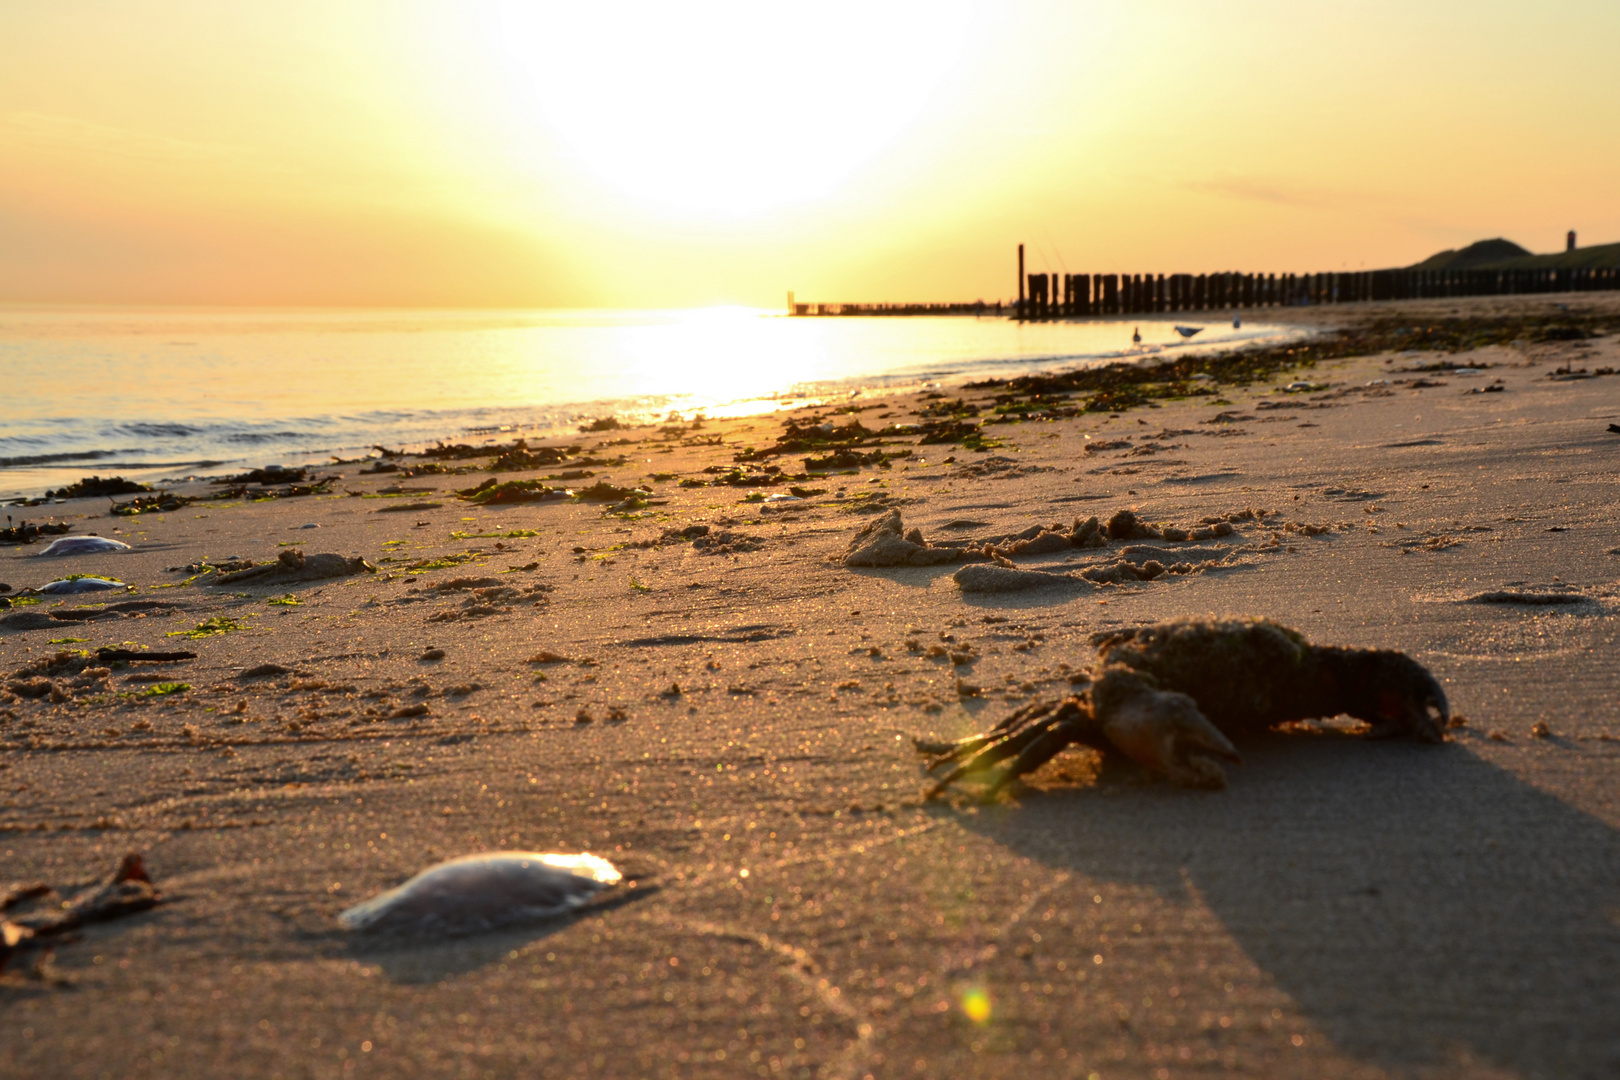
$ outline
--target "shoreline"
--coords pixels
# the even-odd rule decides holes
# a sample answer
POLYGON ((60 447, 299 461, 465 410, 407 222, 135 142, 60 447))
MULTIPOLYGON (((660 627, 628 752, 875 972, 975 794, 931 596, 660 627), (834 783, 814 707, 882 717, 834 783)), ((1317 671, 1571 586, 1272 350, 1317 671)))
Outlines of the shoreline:
MULTIPOLYGON (((419 446, 480 436, 555 438, 570 435, 578 424, 609 413, 629 422, 658 422, 669 415, 750 416, 836 396, 920 391, 939 381, 1115 360, 1132 350, 1106 348, 1114 337, 1123 346, 1133 325, 1151 326, 1152 320, 1084 320, 1035 332, 1028 343, 1011 322, 997 319, 992 332, 934 319, 924 328, 843 325, 826 342, 814 328, 769 326, 784 319, 758 313, 730 320, 699 311, 605 314, 584 329, 555 314, 492 336, 452 320, 432 350, 385 328, 347 327, 338 316, 314 326, 324 345, 299 344, 287 363, 314 371, 350 365, 355 372, 332 389, 267 408, 257 400, 220 413, 250 383, 281 396, 280 365, 266 350, 276 342, 269 316, 255 334, 210 334, 201 326, 181 325, 172 336, 189 340, 147 342, 140 336, 82 337, 79 360, 65 353, 44 382, 22 349, 13 376, 18 405, 0 436, 0 483, 6 499, 34 497, 72 482, 79 469, 132 472, 142 481, 181 480, 217 467, 252 467, 276 459, 295 465, 366 453, 375 444, 419 446), (721 372, 740 363, 738 351, 783 352, 803 370, 771 385, 738 369, 735 381, 694 372, 698 393, 671 393, 656 371, 667 352, 676 362, 699 347, 706 319, 718 319, 718 340, 743 334, 718 361, 721 372), (80 418, 69 423, 27 407, 31 396, 47 397, 88 363, 106 396, 83 397, 60 408, 80 418), (139 342, 143 352, 125 359, 124 367, 158 366, 173 369, 166 378, 121 386, 116 359, 139 342), (573 386, 551 368, 572 369, 598 362, 616 366, 617 374, 573 386), (400 348, 416 359, 403 370, 378 369, 378 355, 400 348), (439 386, 444 398, 399 390, 401 383, 439 386), (481 371, 490 350, 505 359, 499 373, 481 371), (571 356, 567 365, 539 361, 550 349, 571 356), (523 387, 530 404, 508 404, 513 386, 523 387), (102 353, 111 367, 102 371, 87 358, 102 353), (920 332, 917 349, 901 347, 912 331, 920 332), (939 349, 937 362, 918 363, 931 347, 939 349)), ((1210 347, 1200 339, 1184 347, 1166 327, 1159 350, 1200 352, 1210 347)), ((1263 323, 1246 335, 1278 332, 1276 324, 1263 323)), ((234 325, 222 314, 215 330, 234 325)))
MULTIPOLYGON (((109 573, 136 591, 50 597, 0 613, 0 849, 13 880, 84 881, 136 849, 172 904, 90 929, 54 954, 55 983, 8 970, 0 994, 16 1037, 0 1050, 6 1076, 95 1077, 114 1054, 129 1075, 696 1075, 1115 1076, 1222 1069, 1260 1076, 1601 1075, 1614 1064, 1620 942, 1609 907, 1620 886, 1619 539, 1614 471, 1620 398, 1620 335, 1494 341, 1471 351, 1336 355, 1199 397, 1149 383, 1118 413, 1085 409, 1113 384, 952 386, 757 416, 578 434, 544 465, 491 473, 482 454, 345 463, 329 494, 199 501, 130 518, 106 517, 104 500, 47 508, 132 550, 52 560, 0 547, 0 583, 39 588, 48 573, 109 573), (1432 670, 1466 722, 1443 747, 1367 742, 1324 724, 1248 744, 1223 793, 1181 791, 1068 751, 997 803, 930 802, 910 737, 960 737, 1069 687, 1101 629, 1207 614, 1269 616, 1321 643, 1401 649, 1432 670), (403 944, 344 935, 335 913, 445 858, 496 849, 592 852, 615 862, 641 890, 618 905, 475 937, 403 944), (1009 557, 1017 567, 1070 581, 1007 594, 964 592, 949 565, 850 567, 840 561, 859 530, 893 511, 937 546, 990 541, 1122 510, 1172 528, 1235 517, 1231 536, 1155 544, 1208 566, 1180 575, 1075 587, 1072 577, 1127 556, 1124 542, 1009 557), (274 563, 286 551, 366 559, 372 568, 325 579, 224 578, 227 557, 274 563), (54 654, 101 647, 191 650, 196 658, 87 674, 54 654), (456 496, 489 481, 606 491, 601 501, 482 502, 456 496), (150 604, 14 630, 4 616, 150 604), (977 450, 913 427, 985 420, 977 450), (1541 590, 1577 598, 1543 606, 1478 599, 1541 590), (803 465, 843 453, 878 457, 841 472, 803 465), (874 435, 819 440, 802 432, 854 422, 874 435), (64 700, 14 689, 43 677, 64 700)), ((1585 293, 1561 313, 1559 296, 1306 309, 1316 326, 1367 334, 1384 317, 1620 324, 1620 301, 1585 293)))

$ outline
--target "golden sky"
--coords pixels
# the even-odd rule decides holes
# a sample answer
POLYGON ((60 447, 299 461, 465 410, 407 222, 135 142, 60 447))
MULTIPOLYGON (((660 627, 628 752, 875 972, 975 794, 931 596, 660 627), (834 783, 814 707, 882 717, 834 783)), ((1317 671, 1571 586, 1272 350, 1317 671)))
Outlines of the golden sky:
POLYGON ((0 1, 0 301, 276 305, 574 306, 781 305, 787 289, 808 300, 996 299, 1014 291, 1013 245, 1028 243, 1031 271, 1110 272, 1309 271, 1408 264, 1441 249, 1500 234, 1537 251, 1561 250, 1565 229, 1578 228, 1583 243, 1620 241, 1620 4, 1610 0, 1357 0, 1115 0, 1109 3, 1004 0, 540 3, 516 0, 0 1))

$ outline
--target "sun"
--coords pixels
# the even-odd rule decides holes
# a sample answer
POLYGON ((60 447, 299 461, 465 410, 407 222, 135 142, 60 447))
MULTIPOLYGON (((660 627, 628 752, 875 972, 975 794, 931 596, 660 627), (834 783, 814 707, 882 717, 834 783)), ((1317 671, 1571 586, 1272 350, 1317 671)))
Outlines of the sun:
POLYGON ((635 200, 696 214, 745 217, 788 204, 826 197, 898 139, 917 119, 960 60, 969 30, 968 0, 792 5, 750 2, 574 4, 536 5, 513 0, 499 5, 493 43, 518 94, 531 96, 537 113, 589 173, 635 200))

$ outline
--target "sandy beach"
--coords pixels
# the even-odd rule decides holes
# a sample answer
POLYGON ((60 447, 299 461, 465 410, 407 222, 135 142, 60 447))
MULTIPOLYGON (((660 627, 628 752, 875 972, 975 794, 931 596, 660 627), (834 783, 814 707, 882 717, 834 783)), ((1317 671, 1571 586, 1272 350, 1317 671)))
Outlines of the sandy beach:
MULTIPOLYGON (((192 503, 113 517, 104 498, 8 511, 129 543, 120 553, 38 557, 50 537, 0 551, 0 799, 0 879, 72 891, 139 850, 165 903, 17 958, 0 977, 0 1073, 8 1077, 1008 1077, 1609 1077, 1620 1074, 1620 675, 1620 433, 1620 348, 1613 330, 1596 337, 1512 332, 1472 352, 1374 351, 1110 412, 997 386, 851 399, 780 415, 579 433, 539 466, 491 473, 490 455, 386 457, 315 470, 338 478, 322 494, 214 499, 208 482, 170 487, 192 503), (1464 723, 1440 746, 1361 740, 1344 723, 1307 726, 1245 745, 1225 791, 1187 791, 1074 749, 984 806, 969 785, 933 803, 912 737, 970 735, 1031 700, 1061 697, 1094 658, 1090 635, 1111 628, 1205 615, 1267 616, 1321 643, 1403 650, 1434 672, 1464 723), (499 849, 594 853, 617 864, 627 882, 576 916, 454 939, 405 941, 344 932, 337 912, 447 857, 499 849), (851 539, 892 510, 933 544, 977 547, 1127 509, 1156 526, 1233 525, 1219 538, 1004 555, 1018 568, 1067 575, 1019 592, 968 592, 952 577, 963 565, 847 567, 851 539), (885 460, 801 472, 840 446, 774 453, 788 424, 835 433, 854 421, 875 433, 894 425, 980 423, 978 449, 902 426, 844 449, 885 460), (554 488, 643 487, 647 494, 501 504, 478 485, 544 479, 554 488), (291 552, 366 560, 338 576, 301 580, 290 570, 224 579, 291 552), (18 594, 70 573, 112 575, 132 589, 65 596, 18 594), (1081 574, 1134 559, 1189 568, 1139 581, 1100 582, 1081 574), (97 648, 196 652, 188 661, 101 663, 97 648)), ((1309 308, 1288 317, 1328 328, 1378 322, 1620 326, 1615 298, 1575 295, 1309 308)))

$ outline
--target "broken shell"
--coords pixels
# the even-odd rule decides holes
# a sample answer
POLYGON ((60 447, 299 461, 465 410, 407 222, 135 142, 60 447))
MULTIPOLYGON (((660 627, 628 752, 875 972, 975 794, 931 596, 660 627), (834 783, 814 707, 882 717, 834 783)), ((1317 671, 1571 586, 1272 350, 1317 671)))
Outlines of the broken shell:
POLYGON ((396 888, 384 892, 338 914, 343 927, 353 931, 450 934, 478 933, 515 922, 550 918, 578 908, 603 889, 620 882, 622 875, 610 862, 588 853, 495 852, 458 858, 430 867, 396 888))

